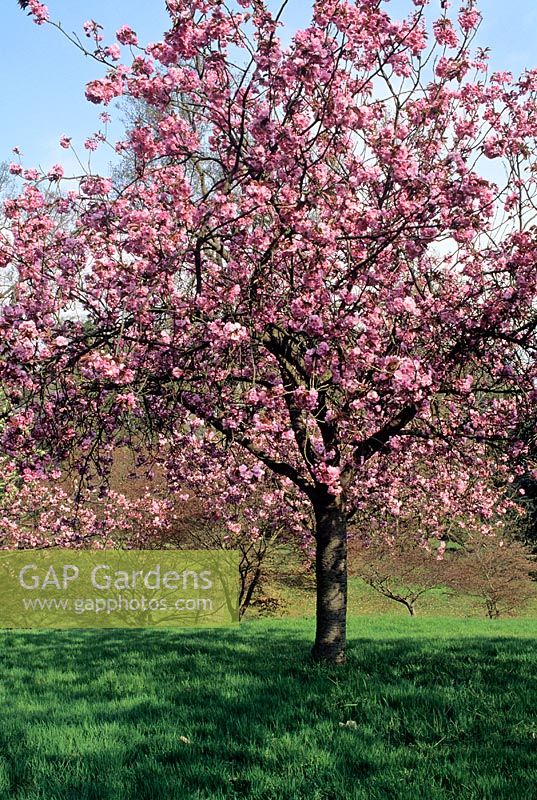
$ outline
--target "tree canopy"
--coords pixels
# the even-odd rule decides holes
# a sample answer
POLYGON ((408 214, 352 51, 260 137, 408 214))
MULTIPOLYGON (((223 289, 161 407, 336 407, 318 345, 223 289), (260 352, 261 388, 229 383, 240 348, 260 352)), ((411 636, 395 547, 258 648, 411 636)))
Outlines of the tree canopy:
MULTIPOLYGON (((218 0, 167 0, 171 26, 161 41, 144 46, 126 24, 108 45, 98 23, 87 21, 88 52, 108 66, 107 74, 88 83, 85 96, 92 103, 108 105, 116 98, 133 98, 155 112, 133 123, 115 149, 129 157, 130 182, 87 173, 68 185, 58 164, 45 177, 16 163, 11 168, 27 182, 21 195, 5 204, 10 226, 0 245, 0 266, 16 268, 13 298, 0 309, 0 376, 6 399, 3 451, 35 474, 69 458, 84 476, 105 469, 115 445, 154 445, 168 453, 171 479, 178 485, 196 485, 225 519, 228 506, 222 480, 247 503, 251 491, 275 515, 285 508, 297 531, 316 538, 319 613, 315 655, 343 661, 346 586, 345 530, 348 520, 365 509, 372 494, 395 509, 410 488, 456 514, 463 507, 486 525, 506 508, 501 486, 506 461, 525 449, 516 436, 518 421, 535 402, 536 257, 535 184, 537 69, 516 79, 507 72, 488 74, 486 51, 471 46, 481 15, 471 1, 452 14, 442 6, 430 26, 426 0, 415 0, 406 19, 395 21, 377 0, 315 0, 310 24, 282 45, 280 17, 259 0, 243 0, 228 7, 218 0), (501 458, 491 460, 492 446, 504 445, 501 458), (494 492, 488 479, 493 469, 499 475, 494 492)), ((39 25, 48 21, 47 7, 31 0, 28 7, 39 25)))

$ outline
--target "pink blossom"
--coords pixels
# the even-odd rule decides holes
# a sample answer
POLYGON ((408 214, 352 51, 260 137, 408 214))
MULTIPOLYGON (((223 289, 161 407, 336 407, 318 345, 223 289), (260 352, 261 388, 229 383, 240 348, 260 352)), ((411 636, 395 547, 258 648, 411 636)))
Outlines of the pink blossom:
POLYGON ((223 334, 230 340, 228 341, 237 342, 243 341, 248 338, 248 331, 239 323, 227 322, 223 328, 223 334))
POLYGON ((505 144, 498 135, 492 134, 486 138, 483 144, 483 151, 487 157, 491 159, 501 157, 505 151, 505 144))
POLYGON ((89 137, 89 138, 85 140, 84 145, 85 149, 92 151, 96 151, 98 148, 99 144, 95 137, 89 137))
POLYGON ((28 4, 35 23, 39 25, 43 24, 48 20, 49 16, 49 12, 47 6, 41 3, 36 0, 29 0, 28 4))
POLYGON ((93 38, 96 43, 100 42, 103 38, 99 31, 102 30, 102 26, 93 20, 89 20, 83 23, 83 27, 85 34, 88 38, 93 38))
POLYGON ((128 25, 123 25, 116 33, 116 37, 120 44, 129 45, 137 45, 138 41, 136 34, 128 25))
POLYGON ((463 7, 459 15, 459 23, 463 32, 468 32, 477 27, 481 19, 481 15, 477 9, 472 7, 463 7))
POLYGON ((113 185, 111 179, 97 176, 88 176, 81 181, 80 186, 82 191, 87 195, 93 196, 94 195, 107 195, 112 189, 113 185))
POLYGON ((306 389, 302 387, 294 391, 294 401, 298 408, 312 410, 316 407, 318 400, 318 394, 317 390, 312 388, 306 389))
POLYGON ((63 167, 59 164, 55 164, 50 169, 47 174, 48 179, 53 182, 58 181, 64 176, 64 171, 63 167))
POLYGON ((71 137, 65 136, 67 135, 62 135, 60 139, 60 146, 65 149, 69 148, 71 144, 71 137))
POLYGON ((121 50, 117 44, 113 44, 104 48, 105 55, 113 60, 119 60, 121 56, 121 50))
POLYGON ((440 44, 452 48, 458 47, 458 37, 454 29, 451 21, 447 18, 441 18, 434 23, 433 28, 436 40, 440 44))
POLYGON ((18 330, 20 334, 28 337, 33 338, 37 337, 38 333, 37 328, 34 321, 30 320, 29 321, 25 321, 20 324, 18 330))
POLYGON ((471 391, 473 384, 473 380, 474 380, 472 375, 468 375, 464 378, 458 382, 458 387, 462 392, 467 393, 471 391))
POLYGON ((136 397, 131 391, 127 393, 118 395, 116 399, 116 404, 127 408, 131 410, 138 407, 138 401, 136 397))
POLYGON ((91 81, 86 85, 86 97, 90 102, 98 104, 103 103, 107 104, 113 99, 122 93, 124 86, 124 76, 125 72, 120 65, 104 78, 91 81))
POLYGON ((410 296, 406 296, 403 301, 403 307, 405 311, 411 314, 415 315, 419 315, 419 310, 413 297, 410 296))
POLYGON ((439 560, 443 560, 445 551, 446 549, 446 542, 443 540, 441 540, 437 549, 436 550, 436 559, 439 560))

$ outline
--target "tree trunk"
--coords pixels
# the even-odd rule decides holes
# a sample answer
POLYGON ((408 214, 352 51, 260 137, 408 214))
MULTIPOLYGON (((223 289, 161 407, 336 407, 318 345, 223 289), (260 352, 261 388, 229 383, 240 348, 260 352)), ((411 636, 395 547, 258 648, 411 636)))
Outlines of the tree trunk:
POLYGON ((411 617, 415 617, 416 615, 416 613, 414 605, 411 603, 406 603, 407 608, 411 617))
POLYGON ((500 613, 495 602, 487 598, 486 600, 487 614, 490 619, 496 619, 500 617, 500 613))
POLYGON ((239 598, 239 616, 242 617, 249 606, 252 598, 253 593, 259 582, 261 575, 261 568, 257 567, 248 587, 246 588, 247 575, 241 575, 241 588, 239 598))
POLYGON ((316 590, 317 594, 316 617, 316 636, 312 654, 315 660, 335 664, 344 664, 346 659, 347 562, 346 517, 340 503, 334 497, 331 500, 320 504, 315 508, 316 528, 316 590))

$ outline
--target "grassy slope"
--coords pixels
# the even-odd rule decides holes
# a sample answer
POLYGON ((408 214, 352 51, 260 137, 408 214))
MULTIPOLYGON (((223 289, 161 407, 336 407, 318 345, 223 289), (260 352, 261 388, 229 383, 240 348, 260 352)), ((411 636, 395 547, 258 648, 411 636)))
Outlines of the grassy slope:
MULTIPOLYGON (((315 591, 313 579, 306 577, 290 576, 282 579, 266 580, 263 585, 262 594, 273 598, 278 601, 277 613, 282 616, 297 617, 305 617, 315 615, 315 591)), ((483 604, 477 599, 459 594, 448 594, 440 590, 434 590, 422 597, 416 604, 416 613, 420 616, 482 617, 485 613, 483 604)), ((349 578, 348 602, 349 614, 353 616, 388 614, 399 616, 408 616, 408 612, 403 605, 385 598, 358 578, 349 578)), ((534 616, 537 609, 537 604, 532 604, 520 612, 522 616, 534 616)), ((251 618, 264 615, 261 609, 255 606, 247 613, 251 618)))
POLYGON ((537 798, 537 620, 416 619, 394 616, 353 618, 350 623, 349 665, 338 670, 310 666, 306 655, 313 635, 313 620, 246 621, 238 630, 216 631, 3 632, 0 636, 0 800, 180 800, 248 797, 266 800, 435 800, 439 798, 513 800, 537 798))
MULTIPOLYGON (((265 577, 259 595, 271 598, 277 602, 276 612, 279 616, 300 617, 314 616, 315 612, 315 587, 313 570, 304 571, 296 554, 291 548, 279 547, 271 553, 264 568, 265 577)), ((485 616, 485 607, 483 601, 458 593, 447 593, 440 590, 434 590, 419 599, 416 606, 417 616, 451 616, 460 618, 471 617, 479 618, 485 616)), ((408 612, 403 605, 383 597, 359 578, 349 578, 348 609, 351 616, 390 614, 397 616, 408 616, 408 612)), ((537 617, 537 595, 519 612, 519 616, 530 618, 537 617)), ((249 618, 265 615, 262 608, 255 606, 248 613, 249 618)))

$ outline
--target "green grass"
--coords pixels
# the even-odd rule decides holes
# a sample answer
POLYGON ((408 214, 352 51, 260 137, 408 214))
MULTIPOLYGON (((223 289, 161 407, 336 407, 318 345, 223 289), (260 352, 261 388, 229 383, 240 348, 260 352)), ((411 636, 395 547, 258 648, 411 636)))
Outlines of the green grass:
POLYGON ((385 616, 350 620, 349 663, 341 669, 310 665, 307 654, 313 634, 313 620, 246 621, 239 629, 189 632, 164 630, 47 632, 1 632, 0 638, 0 800, 215 800, 219 798, 254 798, 261 800, 432 800, 452 798, 459 800, 531 800, 537 797, 537 620, 489 620, 385 616))

